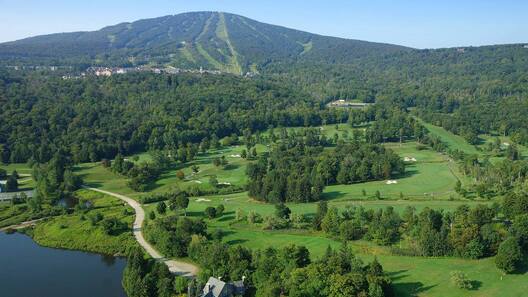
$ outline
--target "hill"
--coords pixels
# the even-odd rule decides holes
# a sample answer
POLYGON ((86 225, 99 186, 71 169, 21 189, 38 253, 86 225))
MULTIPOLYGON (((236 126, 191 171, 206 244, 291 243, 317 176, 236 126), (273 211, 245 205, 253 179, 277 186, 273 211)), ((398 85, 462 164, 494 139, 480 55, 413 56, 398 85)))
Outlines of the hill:
POLYGON ((193 12, 142 20, 106 27, 98 31, 51 34, 0 44, 0 60, 5 64, 16 62, 56 64, 81 64, 122 65, 159 64, 185 68, 199 68, 216 69, 237 74, 248 71, 255 71, 262 66, 274 62, 285 62, 300 61, 334 63, 348 63, 359 57, 388 54, 408 50, 401 46, 323 36, 263 23, 237 15, 219 12, 193 12))

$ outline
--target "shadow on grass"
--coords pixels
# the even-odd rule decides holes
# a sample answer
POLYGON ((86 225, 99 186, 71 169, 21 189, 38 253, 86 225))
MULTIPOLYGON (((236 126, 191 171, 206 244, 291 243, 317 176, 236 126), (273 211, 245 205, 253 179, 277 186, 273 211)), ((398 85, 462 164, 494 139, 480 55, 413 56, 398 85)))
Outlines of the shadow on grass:
POLYGON ((223 216, 217 220, 220 222, 222 222, 234 220, 235 216, 231 215, 226 216, 225 214, 224 216, 223 216))
POLYGON ((229 245, 233 245, 242 244, 248 241, 249 240, 243 239, 234 239, 236 240, 232 240, 225 242, 229 245))
POLYGON ((187 211, 187 216, 192 217, 203 217, 205 216, 203 211, 187 211))
POLYGON ((334 200, 342 197, 346 194, 340 191, 331 191, 333 192, 329 192, 323 193, 322 198, 325 200, 334 200))
POLYGON ((229 164, 225 166, 224 165, 224 170, 227 170, 228 171, 237 169, 241 166, 237 164, 229 164))
POLYGON ((403 274, 409 270, 400 270, 398 271, 390 272, 386 273, 391 279, 392 281, 396 281, 405 277, 409 275, 403 274))
POLYGON ((470 280, 471 286, 472 286, 470 290, 473 291, 477 291, 482 286, 482 282, 477 280, 472 280, 471 282, 470 280))
POLYGON ((409 275, 405 273, 409 270, 397 270, 399 271, 387 272, 387 276, 389 276, 393 282, 393 287, 395 296, 416 297, 420 295, 420 293, 424 292, 438 285, 424 286, 422 282, 397 282, 409 275))
POLYGON ((400 283, 394 283, 393 286, 395 294, 395 296, 402 297, 418 297, 420 294, 437 286, 436 284, 434 285, 428 286, 424 286, 422 282, 404 282, 400 283))
POLYGON ((404 173, 399 175, 395 176, 395 179, 402 179, 411 177, 420 173, 416 166, 408 165, 407 165, 404 173))
POLYGON ((97 188, 103 187, 101 186, 104 185, 100 182, 97 182, 94 181, 90 182, 86 182, 84 185, 88 187, 97 188))
POLYGON ((513 274, 517 274, 520 275, 528 273, 528 256, 525 256, 523 261, 517 269, 513 274))

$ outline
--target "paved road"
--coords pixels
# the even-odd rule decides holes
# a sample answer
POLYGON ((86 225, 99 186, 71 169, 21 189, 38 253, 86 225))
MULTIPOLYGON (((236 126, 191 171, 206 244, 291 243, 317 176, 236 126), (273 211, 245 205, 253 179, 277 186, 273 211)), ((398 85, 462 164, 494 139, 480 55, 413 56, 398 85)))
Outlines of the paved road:
POLYGON ((27 197, 33 197, 34 193, 34 192, 32 189, 31 191, 27 191, 11 192, 6 192, 0 193, 0 201, 5 201, 12 200, 15 195, 19 195, 18 196, 22 193, 25 193, 27 197))
POLYGON ((135 211, 135 220, 133 226, 133 233, 137 241, 147 252, 151 257, 157 260, 162 261, 166 264, 171 272, 180 275, 191 277, 195 276, 199 269, 194 265, 180 261, 167 259, 154 249, 154 247, 145 240, 142 231, 142 227, 145 217, 145 213, 140 203, 133 199, 120 194, 110 192, 94 188, 84 187, 84 188, 112 196, 124 201, 132 207, 135 211))

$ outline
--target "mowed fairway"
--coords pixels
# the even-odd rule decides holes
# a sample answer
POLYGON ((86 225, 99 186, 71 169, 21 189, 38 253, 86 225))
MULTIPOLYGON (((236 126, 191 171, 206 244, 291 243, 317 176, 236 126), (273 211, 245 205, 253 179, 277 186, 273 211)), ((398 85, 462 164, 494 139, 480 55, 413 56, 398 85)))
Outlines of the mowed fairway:
POLYGON ((422 125, 424 125, 430 133, 439 137, 445 143, 446 143, 449 149, 457 149, 464 152, 468 154, 473 154, 477 155, 482 154, 476 148, 476 147, 470 144, 462 137, 454 134, 448 131, 441 127, 430 124, 423 121, 420 121, 422 125))
MULTIPOLYGON (((245 146, 239 145, 215 150, 202 154, 198 154, 194 160, 182 166, 178 166, 162 173, 159 179, 144 193, 137 192, 131 189, 127 185, 127 178, 114 173, 108 168, 104 168, 98 163, 86 163, 76 166, 76 173, 82 176, 87 186, 98 188, 112 192, 123 194, 133 198, 138 198, 149 193, 164 193, 170 191, 176 187, 184 190, 192 186, 198 186, 204 189, 210 189, 209 178, 215 176, 219 183, 229 184, 235 186, 242 186, 246 184, 247 178, 245 173, 246 167, 249 161, 240 157, 241 152, 245 149, 245 146), (224 156, 228 162, 227 166, 213 166, 213 160, 224 156), (185 180, 179 180, 175 174, 180 170, 185 173, 185 180), (199 168, 199 172, 194 174, 190 168, 196 164, 199 168)), ((136 162, 142 162, 150 160, 148 153, 138 154, 139 160, 136 162)), ((267 150, 266 146, 261 145, 257 145, 257 152, 260 153, 267 150)))
MULTIPOLYGON (((380 255, 378 259, 385 269, 393 279, 395 292, 395 296, 447 297, 522 297, 527 296, 528 284, 528 273, 504 275, 495 267, 494 259, 490 258, 479 260, 468 260, 452 258, 433 258, 390 256, 380 255), (464 272, 472 282, 474 289, 470 290, 462 290, 453 285, 450 279, 450 273, 456 270, 464 272)), ((372 256, 366 258, 372 259, 372 256)))
MULTIPOLYGON (((394 280, 395 296, 422 296, 433 297, 494 296, 521 297, 527 289, 528 275, 526 274, 504 276, 496 269, 493 258, 478 260, 469 260, 454 258, 430 258, 397 256, 391 255, 388 248, 377 246, 369 242, 361 241, 355 241, 350 243, 357 255, 366 261, 370 261, 376 256, 390 276, 394 280), (450 272, 460 270, 466 273, 478 289, 468 291, 459 289, 452 285, 450 279, 450 272)), ((267 247, 281 247, 291 244, 303 245, 307 247, 315 258, 323 255, 327 247, 339 248, 341 243, 326 236, 319 232, 304 230, 262 230, 261 226, 248 224, 245 220, 237 223, 235 219, 237 209, 242 210, 246 215, 252 210, 264 216, 273 215, 275 209, 273 205, 257 202, 248 198, 246 192, 236 194, 200 197, 192 198, 187 212, 187 216, 203 218, 207 222, 210 231, 220 228, 224 233, 223 241, 232 245, 238 244, 255 249, 263 249, 267 247), (220 218, 212 219, 205 218, 203 214, 204 209, 209 206, 215 207, 222 203, 225 207, 224 215, 220 218)), ((368 209, 392 206, 398 211, 402 211, 408 205, 416 207, 418 211, 426 207, 440 209, 453 210, 464 202, 460 201, 354 201, 350 202, 337 200, 329 202, 330 207, 334 206, 343 209, 348 206, 362 206, 368 209)), ((316 203, 305 204, 287 204, 294 214, 302 213, 309 216, 314 214, 316 209, 316 203)), ((149 211, 154 211, 156 203, 144 206, 149 211)), ((474 206, 476 202, 465 202, 474 206)))
POLYGON ((416 143, 412 142, 400 144, 391 143, 384 145, 393 150, 403 158, 407 158, 413 161, 406 162, 406 172, 404 176, 399 177, 392 179, 397 183, 389 183, 385 180, 354 184, 350 185, 333 185, 325 188, 325 195, 328 199, 349 200, 357 200, 372 199, 376 191, 380 191, 382 199, 389 199, 393 200, 400 199, 400 193, 403 194, 404 199, 419 200, 423 200, 446 199, 459 196, 453 190, 458 179, 456 165, 445 156, 430 149, 418 149, 416 143), (367 195, 363 196, 363 190, 365 190, 367 195))

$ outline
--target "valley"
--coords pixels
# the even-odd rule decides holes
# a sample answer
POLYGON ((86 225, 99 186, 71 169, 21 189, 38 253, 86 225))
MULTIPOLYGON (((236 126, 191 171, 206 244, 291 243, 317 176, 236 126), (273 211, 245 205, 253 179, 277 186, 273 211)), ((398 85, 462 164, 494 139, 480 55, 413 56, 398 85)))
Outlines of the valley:
MULTIPOLYGON (((93 281, 99 296, 158 297, 495 297, 522 297, 528 287, 528 90, 528 52, 522 43, 418 49, 394 44, 327 36, 265 23, 236 14, 217 11, 198 11, 118 23, 94 30, 44 35, 0 43, 0 243, 0 251, 14 256, 18 247, 28 255, 42 255, 34 263, 50 271, 49 275, 27 279, 38 286, 31 292, 21 285, 28 260, 9 256, 1 262, 16 275, 0 269, 0 296, 7 287, 11 297, 42 291, 44 297, 69 295, 93 281), (100 254, 106 267, 92 259, 100 254)), ((345 18, 336 15, 331 24, 350 31, 343 25, 362 18, 352 13, 345 18)), ((317 21, 300 13, 288 21, 317 21)), ((387 26, 394 31, 405 27, 387 26)))

